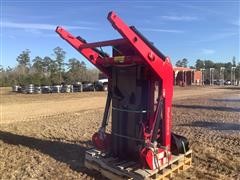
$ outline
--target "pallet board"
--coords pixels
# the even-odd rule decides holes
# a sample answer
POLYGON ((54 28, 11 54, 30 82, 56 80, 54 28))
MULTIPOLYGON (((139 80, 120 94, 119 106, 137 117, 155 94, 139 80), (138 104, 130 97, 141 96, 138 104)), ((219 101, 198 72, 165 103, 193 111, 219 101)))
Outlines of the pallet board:
POLYGON ((95 170, 99 172, 104 176, 110 179, 118 180, 129 179, 143 180, 144 179, 157 179, 161 180, 166 179, 170 179, 177 174, 191 167, 192 159, 192 151, 190 150, 184 154, 180 154, 179 156, 172 156, 172 160, 159 168, 160 169, 152 170, 142 169, 139 163, 131 161, 124 161, 120 160, 117 158, 110 157, 106 154, 100 151, 95 149, 91 149, 91 150, 86 151, 85 158, 85 165, 87 168, 95 170))

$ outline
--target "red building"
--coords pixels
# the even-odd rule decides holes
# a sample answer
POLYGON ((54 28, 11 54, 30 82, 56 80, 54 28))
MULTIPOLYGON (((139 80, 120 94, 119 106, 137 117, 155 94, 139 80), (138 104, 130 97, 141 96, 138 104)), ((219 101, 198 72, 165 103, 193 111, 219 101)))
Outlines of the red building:
MULTIPOLYGON (((202 72, 197 70, 188 68, 180 67, 175 67, 173 68, 174 72, 174 85, 182 86, 193 85, 202 85, 202 72)), ((99 79, 103 79, 108 77, 105 74, 101 73, 99 73, 99 79)))
POLYGON ((183 67, 174 67, 174 85, 184 86, 189 85, 202 85, 202 72, 197 70, 183 67))

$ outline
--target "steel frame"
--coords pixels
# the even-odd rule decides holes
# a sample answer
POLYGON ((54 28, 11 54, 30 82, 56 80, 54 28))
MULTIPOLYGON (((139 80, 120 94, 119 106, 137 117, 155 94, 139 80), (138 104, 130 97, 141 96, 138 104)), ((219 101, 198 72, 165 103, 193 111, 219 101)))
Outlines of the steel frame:
MULTIPOLYGON (((152 83, 158 81, 161 82, 160 90, 159 99, 157 107, 163 107, 161 111, 162 117, 162 124, 161 135, 163 140, 162 145, 170 152, 171 138, 171 127, 172 119, 171 115, 172 111, 173 81, 173 69, 169 57, 162 56, 157 53, 144 39, 144 38, 137 33, 130 27, 114 12, 110 12, 108 15, 108 19, 114 28, 119 32, 122 37, 122 39, 111 40, 107 41, 88 43, 84 40, 80 38, 75 37, 67 31, 61 27, 56 27, 56 32, 73 47, 94 65, 108 76, 110 83, 111 81, 111 74, 108 68, 110 66, 121 66, 129 64, 144 64, 154 75, 154 77, 150 77, 152 83), (129 56, 128 55, 111 57, 107 56, 103 56, 96 48, 106 46, 118 46, 121 45, 128 46, 135 51, 137 55, 129 56)), ((153 115, 148 121, 148 125, 144 125, 144 129, 149 128, 150 135, 145 132, 145 140, 148 138, 156 138, 153 133, 157 131, 155 127, 157 122, 157 118, 160 112, 159 108, 155 108, 157 109, 153 115)), ((103 125, 106 125, 106 118, 109 110, 105 110, 104 118, 105 118, 103 125)), ((106 104, 109 109, 110 98, 110 94, 106 104)), ((152 89, 150 93, 154 93, 154 88, 152 84, 152 89)), ((150 98, 151 104, 154 99, 150 98)))

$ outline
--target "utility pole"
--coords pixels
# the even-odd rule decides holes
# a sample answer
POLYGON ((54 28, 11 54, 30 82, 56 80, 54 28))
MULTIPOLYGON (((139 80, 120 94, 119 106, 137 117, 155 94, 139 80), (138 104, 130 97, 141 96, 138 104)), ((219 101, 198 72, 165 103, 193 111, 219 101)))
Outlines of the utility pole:
POLYGON ((202 73, 202 85, 204 85, 205 77, 204 76, 205 68, 201 68, 200 70, 202 73))
POLYGON ((220 67, 220 84, 223 85, 224 85, 224 77, 225 67, 220 67))
POLYGON ((214 72, 215 68, 210 68, 210 85, 213 85, 214 83, 214 72))
POLYGON ((235 85, 235 80, 236 82, 235 77, 235 73, 236 67, 231 67, 231 85, 235 85))
POLYGON ((61 66, 63 65, 60 63, 59 64, 59 84, 63 83, 61 82, 62 76, 61 72, 62 68, 61 66))

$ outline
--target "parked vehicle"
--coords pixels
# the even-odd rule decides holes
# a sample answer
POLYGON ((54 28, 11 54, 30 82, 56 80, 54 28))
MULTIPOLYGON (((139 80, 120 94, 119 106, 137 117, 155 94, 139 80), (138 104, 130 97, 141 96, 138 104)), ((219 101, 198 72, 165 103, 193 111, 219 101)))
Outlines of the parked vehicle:
POLYGON ((25 93, 29 94, 33 94, 35 89, 34 90, 34 85, 32 84, 28 84, 30 85, 25 86, 25 93))
POLYGON ((21 88, 21 86, 17 85, 13 85, 12 87, 12 91, 15 92, 19 92, 19 91, 21 88))
POLYGON ((81 82, 75 82, 77 83, 73 84, 73 92, 82 92, 83 90, 83 86, 81 82))
POLYGON ((73 85, 63 85, 61 89, 61 92, 64 93, 68 93, 73 92, 73 85))
POLYGON ((231 85, 231 81, 230 80, 226 80, 224 83, 224 85, 231 85))
POLYGON ((42 89, 42 93, 51 93, 52 92, 50 86, 42 86, 41 89, 42 89))
POLYGON ((103 87, 103 91, 107 91, 108 89, 108 80, 106 77, 105 79, 101 79, 97 81, 101 83, 102 83, 103 87))
POLYGON ((95 88, 93 83, 84 83, 83 86, 83 91, 95 91, 95 88))
POLYGON ((103 83, 102 83, 98 81, 94 82, 94 87, 96 91, 103 91, 104 90, 104 86, 103 83))
POLYGON ((210 85, 210 81, 211 80, 207 79, 204 81, 204 85, 210 85))
POLYGON ((214 80, 214 85, 224 85, 224 80, 222 79, 218 79, 220 80, 214 80))
POLYGON ((54 93, 60 93, 61 91, 62 86, 60 85, 53 85, 55 86, 51 86, 51 92, 54 93))
POLYGON ((41 86, 35 86, 34 91, 35 93, 39 94, 43 93, 42 92, 41 86))

